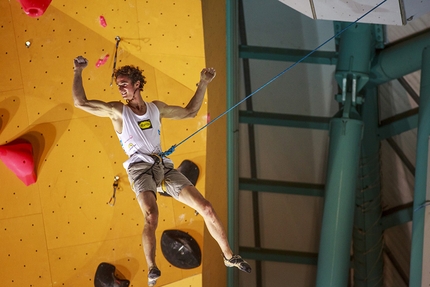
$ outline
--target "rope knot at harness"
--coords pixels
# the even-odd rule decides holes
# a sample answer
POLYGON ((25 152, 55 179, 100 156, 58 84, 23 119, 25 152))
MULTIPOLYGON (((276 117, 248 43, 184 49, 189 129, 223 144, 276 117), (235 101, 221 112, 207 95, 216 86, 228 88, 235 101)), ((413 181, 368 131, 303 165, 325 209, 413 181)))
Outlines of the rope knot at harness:
POLYGON ((160 151, 159 156, 163 157, 167 157, 168 156, 174 152, 177 145, 174 145, 170 147, 167 151, 161 152, 160 151))

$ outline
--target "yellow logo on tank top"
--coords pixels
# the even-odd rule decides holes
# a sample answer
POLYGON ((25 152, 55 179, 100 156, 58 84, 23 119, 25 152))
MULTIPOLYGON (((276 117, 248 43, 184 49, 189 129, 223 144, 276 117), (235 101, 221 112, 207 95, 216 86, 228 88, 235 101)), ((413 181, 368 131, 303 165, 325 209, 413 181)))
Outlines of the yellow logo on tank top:
POLYGON ((150 119, 138 122, 138 124, 141 130, 151 129, 152 128, 152 124, 150 120, 148 120, 150 119))

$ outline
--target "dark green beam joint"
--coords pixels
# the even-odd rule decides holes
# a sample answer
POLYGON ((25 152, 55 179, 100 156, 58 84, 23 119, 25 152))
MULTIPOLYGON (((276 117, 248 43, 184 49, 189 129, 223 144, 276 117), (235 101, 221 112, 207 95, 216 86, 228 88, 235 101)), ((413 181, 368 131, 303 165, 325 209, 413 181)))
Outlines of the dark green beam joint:
POLYGON ((398 135, 404 132, 417 128, 418 124, 418 113, 419 109, 415 108, 382 121, 378 130, 379 139, 382 140, 393 137, 393 136, 398 135))
POLYGON ((239 178, 239 189, 244 190, 275 193, 296 195, 309 196, 324 196, 324 185, 320 184, 301 183, 295 182, 290 182, 271 180, 256 179, 244 178, 239 178))
POLYGON ((297 115, 293 115, 273 113, 260 112, 248 111, 239 111, 239 122, 245 124, 263 125, 274 126, 278 126, 298 128, 303 128, 321 130, 328 130, 330 118, 324 117, 317 117, 297 115))
POLYGON ((316 265, 318 260, 318 254, 316 253, 302 252, 282 250, 268 249, 263 248, 243 247, 239 247, 239 252, 243 258, 260 261, 265 261, 280 262, 297 264, 316 265))
POLYGON ((411 203, 395 207, 391 209, 384 211, 382 215, 381 224, 382 228, 385 230, 389 228, 393 227, 412 221, 413 211, 413 205, 414 204, 411 203))
POLYGON ((389 46, 377 53, 372 64, 370 76, 370 84, 379 85, 404 76, 420 69, 422 62, 422 52, 425 47, 430 45, 430 29, 423 31, 389 46))
POLYGON ((336 65, 337 61, 337 52, 323 51, 312 51, 292 49, 281 48, 265 47, 251 46, 245 45, 239 45, 239 57, 246 59, 268 60, 279 61, 292 62, 296 62, 301 61, 301 63, 321 64, 332 65, 336 65))
MULTIPOLYGON (((338 64, 337 62, 335 77, 342 91, 342 98, 341 102, 344 102, 346 97, 346 93, 352 93, 352 102, 355 106, 356 101, 361 101, 361 99, 357 99, 356 95, 366 84, 369 80, 370 62, 374 54, 374 45, 375 41, 372 32, 372 25, 368 24, 363 24, 357 23, 348 28, 341 36, 339 40, 338 51, 339 49, 338 64)), ((342 28, 346 28, 350 23, 342 23, 342 28)))

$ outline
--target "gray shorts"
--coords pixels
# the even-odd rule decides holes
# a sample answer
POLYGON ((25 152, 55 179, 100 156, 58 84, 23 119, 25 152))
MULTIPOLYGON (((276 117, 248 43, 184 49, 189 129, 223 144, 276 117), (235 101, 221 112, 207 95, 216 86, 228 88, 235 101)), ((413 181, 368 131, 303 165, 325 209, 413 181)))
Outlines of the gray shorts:
POLYGON ((156 196, 156 192, 164 192, 177 199, 181 190, 187 186, 194 185, 181 173, 173 168, 173 164, 160 162, 161 163, 134 162, 130 164, 127 171, 132 190, 134 191, 137 197, 142 191, 152 191, 156 196))

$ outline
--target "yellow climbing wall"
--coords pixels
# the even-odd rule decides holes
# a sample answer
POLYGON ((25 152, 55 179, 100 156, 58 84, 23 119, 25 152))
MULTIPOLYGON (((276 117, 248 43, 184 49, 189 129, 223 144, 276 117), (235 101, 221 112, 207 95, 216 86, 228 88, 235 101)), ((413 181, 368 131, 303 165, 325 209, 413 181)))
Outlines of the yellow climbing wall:
MULTIPOLYGON (((92 116, 74 107, 71 92, 74 56, 82 55, 89 59, 89 66, 84 71, 84 85, 88 97, 109 101, 121 99, 114 84, 110 87, 116 36, 120 37, 117 65, 132 64, 144 69, 147 82, 143 95, 145 100, 161 100, 171 104, 184 105, 193 96, 201 69, 205 66, 201 0, 176 1, 172 0, 74 1, 54 0, 41 18, 31 18, 24 13, 16 0, 0 1, 0 32, 2 36, 0 47, 0 146, 22 137, 33 144, 37 182, 28 187, 0 161, 0 276, 3 286, 14 287, 35 286, 93 286, 94 275, 99 262, 111 262, 131 282, 131 286, 146 286, 147 268, 141 245, 143 217, 129 185, 122 163, 126 158, 108 119, 92 116), (117 174, 120 178, 115 207, 107 204, 112 195, 114 178, 117 174), (108 60, 103 66, 95 67, 96 60, 108 56, 108 60), (107 26, 101 27, 99 16, 106 18, 107 26)), ((203 224, 201 216, 195 215, 194 211, 170 198, 158 196, 160 213, 158 239, 165 229, 180 229, 192 235, 202 248, 203 242, 203 224)), ((204 130, 177 148, 171 157, 178 166, 185 158, 194 161, 200 168, 200 177, 196 187, 204 194, 206 155, 206 131, 204 130)), ((182 121, 164 120, 162 134, 164 150, 179 142, 207 123, 207 105, 206 100, 197 118, 182 121)), ((162 255, 158 240, 157 262, 163 274, 156 285, 161 286, 201 286, 201 268, 182 270, 170 265, 162 255)))

